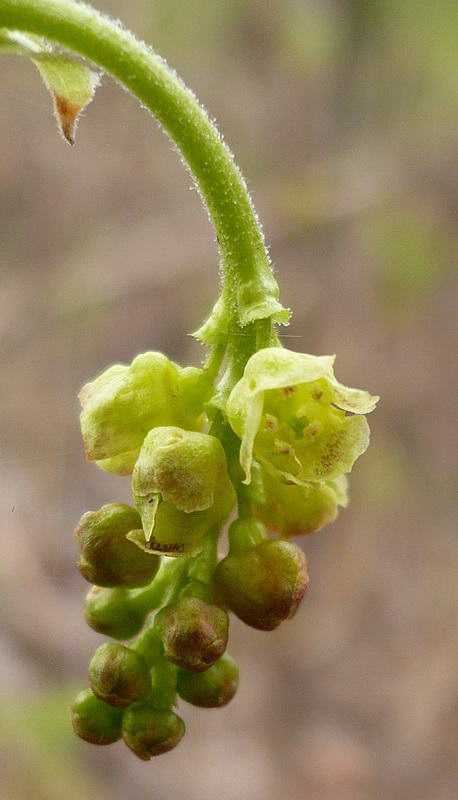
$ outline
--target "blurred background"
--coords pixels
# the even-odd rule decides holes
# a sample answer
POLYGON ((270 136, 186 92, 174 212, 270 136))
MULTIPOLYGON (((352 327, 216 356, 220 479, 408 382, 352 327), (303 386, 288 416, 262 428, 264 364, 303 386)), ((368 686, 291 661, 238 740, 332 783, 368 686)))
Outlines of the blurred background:
POLYGON ((76 148, 70 149, 56 134, 48 97, 32 65, 15 58, 3 58, 0 97, 1 256, 1 535, 0 765, 3 800, 107 800, 450 800, 457 795, 457 666, 456 419, 454 415, 456 337, 458 12, 456 0, 432 3, 415 0, 193 0, 100 0, 97 6, 123 22, 171 62, 215 117, 245 174, 265 228, 286 305, 294 309, 293 323, 284 332, 284 346, 316 354, 337 353, 337 378, 383 396, 379 409, 370 417, 373 445, 353 470, 351 504, 332 527, 301 541, 310 561, 311 589, 296 618, 268 636, 233 621, 230 648, 241 665, 241 688, 230 706, 219 711, 180 706, 189 732, 177 750, 148 764, 138 761, 122 744, 96 749, 72 736, 67 705, 86 680, 87 661, 102 639, 84 625, 80 610, 88 587, 77 573, 72 529, 83 511, 129 496, 129 480, 103 473, 83 460, 76 395, 81 385, 107 366, 148 349, 162 350, 181 363, 199 364, 203 353, 190 336, 216 297, 217 254, 211 229, 187 174, 157 124, 107 77, 80 124, 76 148))

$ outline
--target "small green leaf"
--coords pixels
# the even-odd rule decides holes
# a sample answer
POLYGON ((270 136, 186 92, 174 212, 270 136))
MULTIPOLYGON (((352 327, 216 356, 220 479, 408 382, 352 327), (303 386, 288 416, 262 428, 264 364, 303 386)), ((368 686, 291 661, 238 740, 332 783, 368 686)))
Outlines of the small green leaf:
POLYGON ((96 88, 100 82, 100 77, 83 63, 74 60, 64 55, 52 52, 40 39, 5 29, 0 29, 0 53, 18 55, 29 58, 36 66, 43 80, 53 99, 55 114, 59 130, 70 145, 74 144, 78 118, 83 110, 92 99, 96 88))

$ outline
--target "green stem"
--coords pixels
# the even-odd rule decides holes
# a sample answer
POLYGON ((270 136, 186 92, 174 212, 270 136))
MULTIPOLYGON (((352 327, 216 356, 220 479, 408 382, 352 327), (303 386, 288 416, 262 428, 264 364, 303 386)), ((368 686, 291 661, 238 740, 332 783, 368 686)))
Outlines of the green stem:
POLYGON ((175 582, 179 583, 188 565, 188 560, 184 558, 179 558, 172 561, 162 563, 159 571, 152 582, 147 587, 132 591, 129 595, 132 606, 145 615, 158 608, 164 604, 168 599, 170 588, 175 582))
POLYGON ((221 257, 224 287, 225 322, 233 318, 242 327, 256 320, 270 318, 275 321, 287 321, 288 314, 278 301, 278 286, 273 276, 262 232, 243 178, 229 149, 195 97, 171 68, 147 46, 117 24, 87 5, 69 0, 0 0, 0 26, 42 36, 90 60, 114 77, 152 112, 177 146, 196 183, 215 229, 221 257))

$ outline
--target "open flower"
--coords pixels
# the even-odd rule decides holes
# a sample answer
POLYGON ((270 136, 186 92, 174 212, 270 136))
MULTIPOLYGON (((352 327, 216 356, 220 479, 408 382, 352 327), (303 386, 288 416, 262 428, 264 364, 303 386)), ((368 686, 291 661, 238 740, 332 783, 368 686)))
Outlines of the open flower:
POLYGON ((351 469, 356 459, 366 450, 369 443, 369 428, 364 415, 374 409, 378 399, 364 391, 345 387, 336 380, 333 370, 334 356, 317 356, 295 353, 279 347, 261 349, 248 360, 243 376, 233 389, 228 399, 226 412, 231 426, 241 440, 240 463, 245 472, 245 483, 250 484, 253 457, 260 463, 268 473, 284 482, 307 486, 311 483, 334 480, 351 469))

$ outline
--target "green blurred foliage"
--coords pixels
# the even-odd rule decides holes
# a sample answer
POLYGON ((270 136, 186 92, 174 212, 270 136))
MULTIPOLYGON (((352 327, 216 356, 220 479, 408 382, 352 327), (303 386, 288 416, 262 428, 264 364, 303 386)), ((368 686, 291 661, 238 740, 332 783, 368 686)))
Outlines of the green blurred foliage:
POLYGON ((69 707, 75 693, 74 689, 56 688, 55 690, 45 691, 19 699, 3 696, 0 705, 0 738, 3 754, 19 766, 11 776, 8 769, 3 770, 2 797, 6 800, 22 797, 29 797, 38 800, 78 800, 82 797, 90 797, 94 800, 106 800, 109 796, 96 776, 82 770, 79 762, 78 753, 81 748, 69 724, 69 707))

